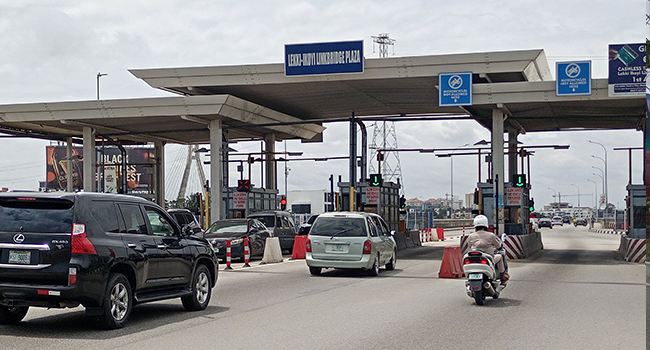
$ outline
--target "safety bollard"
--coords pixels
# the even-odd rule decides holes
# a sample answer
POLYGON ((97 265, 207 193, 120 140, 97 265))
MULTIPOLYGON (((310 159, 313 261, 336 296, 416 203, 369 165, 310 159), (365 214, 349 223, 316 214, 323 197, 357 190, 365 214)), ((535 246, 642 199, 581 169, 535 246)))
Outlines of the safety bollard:
POLYGON ((243 242, 244 246, 244 263, 243 267, 250 267, 249 262, 250 258, 249 239, 246 237, 243 242))
POLYGON ((231 264, 231 258, 232 260, 231 253, 231 241, 232 240, 228 239, 226 245, 226 265, 225 270, 230 270, 232 269, 231 264))

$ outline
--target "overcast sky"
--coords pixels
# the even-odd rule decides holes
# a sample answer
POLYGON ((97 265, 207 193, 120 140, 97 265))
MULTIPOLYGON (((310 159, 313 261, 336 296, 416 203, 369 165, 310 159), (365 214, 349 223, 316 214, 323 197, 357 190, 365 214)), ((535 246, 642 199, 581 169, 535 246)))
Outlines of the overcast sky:
MULTIPOLYGON (((287 1, 221 1, 217 0, 167 1, 114 0, 110 1, 0 0, 0 104, 35 102, 92 100, 96 98, 96 76, 98 72, 109 74, 101 79, 101 99, 108 99, 168 96, 172 94, 153 89, 129 73, 127 69, 282 63, 284 44, 352 40, 364 40, 366 59, 379 57, 371 36, 387 32, 395 41, 394 56, 410 56, 531 49, 544 49, 553 72, 556 61, 592 60, 594 78, 607 78, 607 45, 643 42, 645 5, 639 0, 562 1, 554 0, 501 1, 482 0, 446 1, 287 1)), ((563 193, 563 200, 577 205, 579 187, 582 206, 593 204, 594 180, 601 194, 601 173, 603 162, 590 156, 605 157, 603 148, 587 139, 602 143, 608 152, 609 202, 623 207, 628 174, 628 151, 613 151, 617 147, 643 147, 643 135, 638 130, 621 131, 590 131, 551 133, 528 133, 518 138, 526 145, 569 144, 570 150, 537 150, 531 161, 532 194, 538 207, 552 201, 553 191, 563 193)), ((395 124, 399 148, 452 148, 490 138, 489 131, 470 121, 404 122, 395 124)), ((0 187, 36 189, 45 176, 45 141, 2 138, 0 142, 0 187)), ((400 155, 406 198, 445 198, 451 191, 449 158, 404 153, 400 155)), ((329 189, 329 173, 348 181, 347 161, 332 161, 325 163, 292 162, 288 178, 288 190, 329 189)), ((296 142, 287 142, 288 151, 304 151, 304 156, 344 156, 348 154, 347 123, 325 124, 324 143, 307 145, 296 142)), ((478 178, 476 156, 458 156, 453 159, 454 195, 458 198, 473 191, 478 178)), ((633 183, 642 183, 643 157, 641 150, 633 153, 633 183)), ((231 146, 241 152, 259 152, 260 143, 239 144, 231 146)), ((167 157, 170 167, 177 155, 186 152, 179 146, 168 146, 167 157)), ((284 167, 279 165, 280 192, 284 192, 284 167)))

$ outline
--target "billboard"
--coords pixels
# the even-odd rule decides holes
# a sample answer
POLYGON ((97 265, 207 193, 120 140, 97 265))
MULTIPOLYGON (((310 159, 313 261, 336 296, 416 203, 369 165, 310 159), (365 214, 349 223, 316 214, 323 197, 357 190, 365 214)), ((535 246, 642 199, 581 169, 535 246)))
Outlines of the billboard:
POLYGON ((285 76, 291 76, 317 75, 324 74, 363 73, 364 69, 363 43, 362 39, 357 41, 334 42, 303 44, 291 44, 285 45, 285 76))
MULTIPOLYGON (((46 146, 46 178, 48 190, 65 190, 67 186, 67 174, 71 170, 73 179, 73 188, 77 190, 83 188, 83 151, 83 147, 72 147, 72 167, 68 170, 67 153, 67 146, 46 146)), ((150 187, 152 179, 154 160, 154 148, 149 147, 145 148, 126 148, 127 178, 128 194, 143 194, 151 192, 150 187)), ((104 189, 104 192, 118 192, 116 188, 120 183, 122 156, 118 148, 114 147, 97 148, 97 159, 95 179, 99 181, 98 189, 104 189)))
POLYGON ((643 96, 646 82, 646 65, 644 61, 646 56, 646 47, 645 43, 637 43, 633 44, 617 44, 609 45, 609 61, 608 92, 609 97, 620 96, 643 96))

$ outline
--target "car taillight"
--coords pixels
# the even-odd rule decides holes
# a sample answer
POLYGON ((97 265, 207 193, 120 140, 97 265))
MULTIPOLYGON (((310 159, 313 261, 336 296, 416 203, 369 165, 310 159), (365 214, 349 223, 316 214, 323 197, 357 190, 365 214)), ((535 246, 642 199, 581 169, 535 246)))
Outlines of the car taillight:
POLYGON ((306 252, 312 253, 310 252, 312 252, 312 248, 310 239, 307 239, 306 242, 306 252))
POLYGON ((366 240, 364 243, 363 248, 363 254, 371 254, 372 248, 372 243, 370 240, 366 240))
POLYGON ((74 254, 96 254, 96 251, 92 243, 88 238, 86 234, 86 229, 85 224, 73 223, 73 227, 71 241, 71 252, 74 254))
POLYGON ((72 285, 76 284, 77 278, 77 268, 75 267, 71 267, 70 266, 69 271, 68 285, 72 285))

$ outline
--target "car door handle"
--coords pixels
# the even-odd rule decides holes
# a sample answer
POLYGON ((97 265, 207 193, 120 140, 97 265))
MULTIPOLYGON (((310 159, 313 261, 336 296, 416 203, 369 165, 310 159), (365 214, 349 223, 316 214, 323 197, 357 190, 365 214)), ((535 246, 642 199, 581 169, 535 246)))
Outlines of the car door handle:
POLYGON ((158 249, 166 249, 167 247, 166 245, 160 244, 155 247, 158 249))
POLYGON ((140 253, 144 253, 146 249, 146 247, 138 248, 139 247, 135 244, 133 243, 129 243, 128 242, 127 247, 132 249, 140 253))

